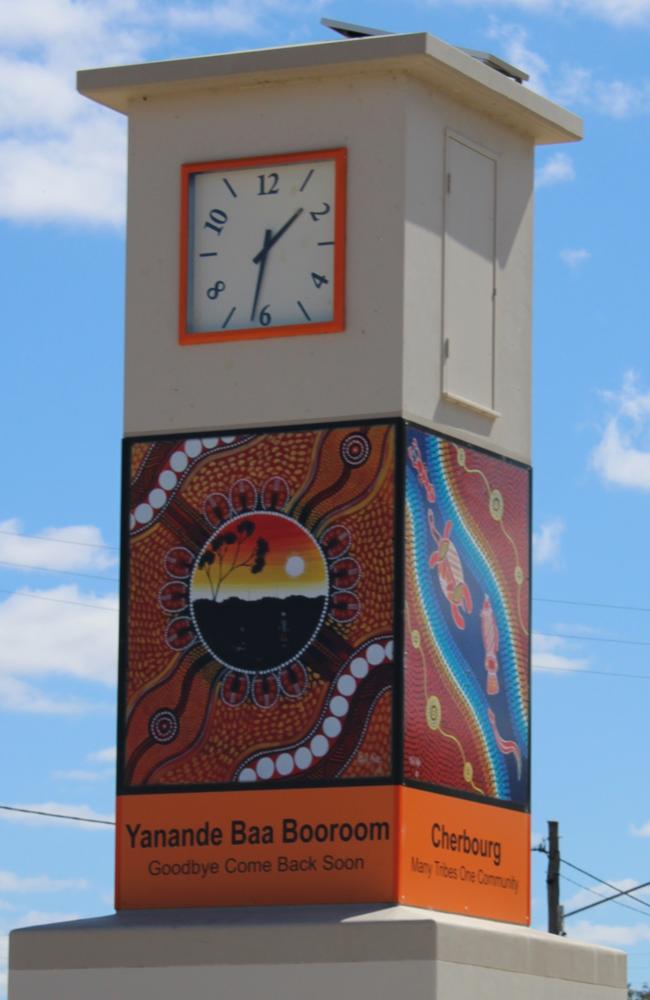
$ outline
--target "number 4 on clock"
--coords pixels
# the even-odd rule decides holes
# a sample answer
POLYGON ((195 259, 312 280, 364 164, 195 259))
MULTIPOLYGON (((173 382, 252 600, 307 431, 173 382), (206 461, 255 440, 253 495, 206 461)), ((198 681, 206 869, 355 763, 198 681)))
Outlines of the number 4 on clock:
POLYGON ((321 275, 311 271, 311 277, 314 284, 317 289, 324 285, 329 283, 329 279, 325 275, 321 275))

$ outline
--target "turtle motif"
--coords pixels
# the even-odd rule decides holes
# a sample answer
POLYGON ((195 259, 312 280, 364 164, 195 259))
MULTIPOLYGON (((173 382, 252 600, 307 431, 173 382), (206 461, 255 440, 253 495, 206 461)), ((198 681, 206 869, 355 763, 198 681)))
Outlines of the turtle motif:
POLYGON ((452 524, 451 520, 446 521, 442 534, 437 530, 433 513, 429 508, 428 515, 428 521, 431 534, 438 546, 429 559, 429 567, 437 569, 439 581, 443 594, 449 602, 453 620, 457 628, 463 630, 465 626, 465 621, 461 613, 461 609, 470 615, 474 607, 470 591, 464 580, 463 567, 457 549, 450 539, 452 524))

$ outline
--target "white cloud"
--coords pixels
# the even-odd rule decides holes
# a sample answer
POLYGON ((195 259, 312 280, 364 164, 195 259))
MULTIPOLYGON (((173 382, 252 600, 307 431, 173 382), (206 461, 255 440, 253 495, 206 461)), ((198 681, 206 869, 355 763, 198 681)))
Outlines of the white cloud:
POLYGON ((570 268, 574 270, 591 258, 591 253, 585 249, 564 249, 559 252, 560 259, 570 268))
POLYGON ((0 34, 2 49, 0 61, 0 216, 21 221, 121 225, 125 206, 125 121, 118 115, 82 99, 75 90, 75 70, 81 66, 138 60, 148 39, 154 37, 141 31, 139 4, 114 0, 79 2, 72 0, 22 0, 21 4, 0 5, 0 34))
POLYGON ((25 712, 34 714, 75 715, 85 714, 94 707, 78 698, 58 698, 45 694, 32 685, 0 673, 0 710, 16 712, 25 712))
POLYGON ((550 157, 536 170, 535 179, 535 186, 539 188, 565 182, 572 181, 575 177, 575 172, 571 158, 566 153, 556 153, 550 157))
POLYGON ((647 80, 635 85, 621 80, 601 80, 595 77, 592 71, 583 67, 564 66, 560 69, 553 96, 557 102, 618 119, 625 119, 633 116, 647 114, 650 109, 650 85, 647 80))
POLYGON ((112 746, 87 754, 86 759, 89 763, 109 765, 101 770, 91 770, 82 768, 66 770, 57 770, 52 773, 53 779, 58 780, 82 782, 92 782, 104 780, 113 777, 117 754, 116 746, 112 746))
POLYGON ((210 30, 222 32, 232 32, 250 34, 257 34, 259 30, 259 11, 253 3, 246 4, 233 0, 229 2, 172 6, 166 11, 165 18, 170 27, 183 30, 210 30))
POLYGON ((51 527, 32 533, 40 537, 26 537, 23 533, 23 526, 19 519, 11 518, 0 522, 0 563, 9 562, 28 567, 40 567, 54 570, 107 569, 117 564, 117 555, 108 548, 99 529, 91 525, 76 525, 59 528, 51 527))
POLYGON ((125 172, 126 154, 126 138, 121 122, 106 119, 98 113, 82 123, 76 121, 64 135, 46 136, 23 134, 0 141, 0 215, 9 219, 34 223, 57 222, 68 224, 89 223, 101 225, 120 226, 124 221, 126 202, 125 172))
POLYGON ((526 86, 540 94, 545 95, 547 89, 545 81, 550 69, 549 65, 541 55, 530 48, 528 41, 528 32, 521 26, 499 22, 496 18, 492 18, 488 36, 500 42, 504 46, 505 58, 513 65, 525 71, 529 76, 526 86))
POLYGON ((102 763, 115 764, 117 757, 117 748, 114 746, 106 748, 91 753, 87 755, 88 761, 102 763))
POLYGON ((55 770, 52 774, 53 780, 60 780, 78 782, 94 782, 110 776, 111 772, 98 772, 79 769, 72 769, 70 770, 55 770))
POLYGON ((24 877, 9 871, 0 871, 0 892, 19 893, 46 893, 73 890, 85 890, 90 887, 85 879, 54 879, 47 875, 24 877))
POLYGON ((20 927, 25 927, 78 920, 80 914, 72 913, 67 913, 51 912, 36 910, 30 910, 20 919, 19 923, 20 927))
MULTIPOLYGON (((0 810, 0 819, 10 822, 26 824, 32 826, 72 826, 76 828, 90 830, 107 830, 111 828, 105 824, 114 822, 114 816, 97 812, 89 806, 74 804, 62 804, 55 801, 35 804, 16 804, 15 809, 31 810, 36 812, 17 812, 0 810), (60 818, 65 817, 79 817, 83 820, 89 820, 92 822, 84 822, 77 819, 60 818), (39 813, 53 813, 57 816, 37 815, 39 813)), ((3 885, 0 881, 0 891, 3 885)))
POLYGON ((557 672, 579 671, 587 669, 589 661, 583 658, 567 655, 565 639, 555 636, 547 636, 533 633, 532 640, 532 667, 534 671, 557 672))
POLYGON ((650 821, 646 822, 646 823, 639 827, 632 825, 631 832, 633 836, 642 837, 650 837, 650 821))
POLYGON ((622 487, 646 491, 650 490, 650 392, 644 392, 639 388, 638 377, 634 372, 627 372, 620 392, 603 392, 603 398, 609 403, 611 411, 600 440, 590 455, 591 465, 605 482, 622 487))
POLYGON ((552 626, 554 632, 559 632, 571 637, 598 638, 615 639, 619 637, 610 632, 606 632, 601 629, 592 626, 574 622, 561 622, 554 622, 552 626))
POLYGON ((116 595, 101 596, 81 591, 74 585, 45 590, 25 589, 0 602, 0 710, 38 714, 77 715, 96 710, 99 706, 67 693, 63 696, 43 691, 33 683, 33 678, 50 679, 69 677, 111 686, 115 683, 117 668, 117 632, 116 595), (80 602, 81 606, 64 602, 80 602))
POLYGON ((650 941, 650 924, 646 923, 621 926, 621 925, 594 924, 587 921, 581 921, 575 922, 571 919, 567 925, 567 934, 572 938, 596 944, 617 948, 631 947, 646 941, 650 941))
MULTIPOLYGON (((525 85, 538 93, 558 103, 572 107, 579 111, 588 111, 619 119, 650 113, 650 81, 644 80, 639 83, 632 83, 618 79, 608 80, 599 78, 588 68, 573 64, 550 65, 540 54, 531 48, 527 31, 519 25, 507 24, 493 17, 489 33, 503 48, 504 55, 507 60, 527 72, 531 78, 525 85)), ((549 166, 549 180, 545 180, 545 174, 538 175, 537 186, 557 181, 573 179, 573 169, 566 154, 560 153, 550 158, 551 165, 557 159, 557 177, 549 166), (569 162, 563 164, 562 158, 569 162)), ((538 10, 551 9, 551 4, 538 3, 520 3, 520 6, 538 10)), ((646 7, 647 22, 650 27, 650 0, 646 7)))
POLYGON ((0 680, 63 675, 108 685, 114 684, 116 677, 117 647, 117 595, 100 596, 80 590, 76 585, 63 585, 46 590, 24 588, 23 593, 15 593, 0 604, 0 680))
MULTIPOLYGON (((554 15, 573 14, 582 14, 621 27, 638 25, 642 26, 650 24, 650 0, 493 0, 491 6, 512 7, 523 11, 537 13, 546 13, 554 15)), ((463 6, 472 6, 480 2, 480 0, 455 0, 463 6)))
POLYGON ((570 10, 573 6, 578 11, 620 26, 641 25, 650 23, 650 0, 563 0, 563 6, 570 10))
POLYGON ((539 531, 533 533, 532 543, 533 547, 533 560, 537 565, 557 563, 560 553, 560 542, 566 526, 561 518, 555 518, 542 523, 539 531))

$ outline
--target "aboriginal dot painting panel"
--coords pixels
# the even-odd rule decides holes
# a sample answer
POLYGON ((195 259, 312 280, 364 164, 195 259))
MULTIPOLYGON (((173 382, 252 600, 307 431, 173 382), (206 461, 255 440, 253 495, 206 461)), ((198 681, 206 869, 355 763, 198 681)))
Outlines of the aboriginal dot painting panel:
POLYGON ((406 430, 406 560, 404 777, 484 799, 498 800, 526 809, 529 804, 529 511, 530 469, 409 426, 406 430))
POLYGON ((122 667, 122 790, 187 786, 251 785, 391 777, 392 728, 395 428, 390 424, 342 428, 131 442, 129 448, 128 632, 122 667))

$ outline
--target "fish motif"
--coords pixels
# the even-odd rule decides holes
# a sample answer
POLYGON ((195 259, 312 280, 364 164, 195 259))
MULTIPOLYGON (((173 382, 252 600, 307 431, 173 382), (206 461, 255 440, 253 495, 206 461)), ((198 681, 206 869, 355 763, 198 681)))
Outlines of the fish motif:
POLYGON ((500 687, 497 675, 499 667, 497 656, 499 648, 499 632, 489 597, 486 593, 480 613, 482 638, 485 654, 484 664, 487 675, 486 684, 487 695, 495 695, 499 693, 500 687))

